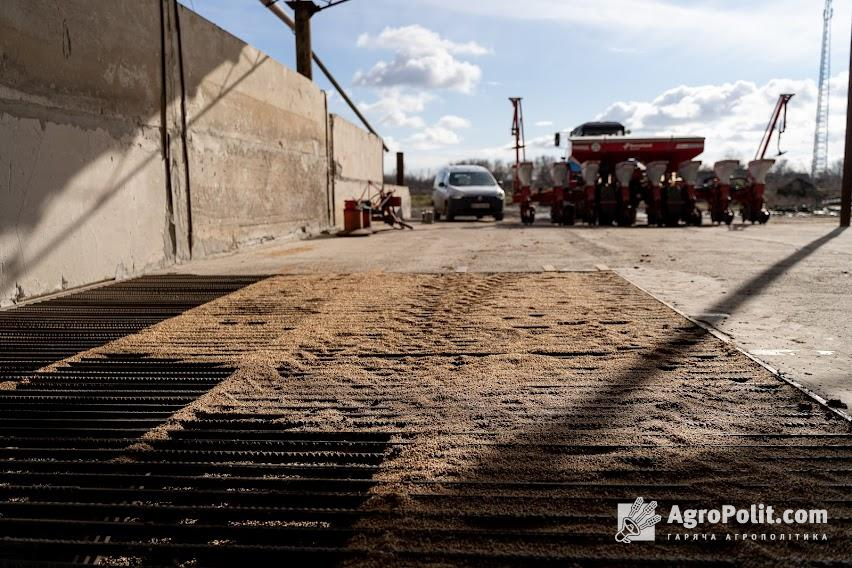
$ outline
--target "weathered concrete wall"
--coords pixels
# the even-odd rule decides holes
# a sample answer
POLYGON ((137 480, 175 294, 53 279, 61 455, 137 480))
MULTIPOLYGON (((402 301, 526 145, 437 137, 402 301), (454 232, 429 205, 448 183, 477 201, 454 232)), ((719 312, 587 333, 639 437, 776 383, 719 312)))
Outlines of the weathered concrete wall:
POLYGON ((186 9, 182 8, 180 14, 181 37, 186 95, 187 143, 192 211, 193 256, 200 256, 270 239, 303 229, 314 231, 328 224, 328 167, 326 95, 313 83, 186 9))
POLYGON ((161 145, 161 94, 160 7, 158 1, 116 2, 81 0, 4 0, 0 5, 0 306, 13 300, 138 272, 170 261, 173 248, 168 234, 166 184, 161 145))
POLYGON ((342 119, 328 117, 325 95, 316 85, 171 0, 1 0, 0 5, 0 305, 98 281, 140 274, 169 264, 304 231, 315 232, 332 224, 331 132, 337 132, 338 210, 347 196, 360 195, 367 181, 382 182, 382 141, 342 119))
POLYGON ((333 164, 333 209, 334 224, 339 228, 343 226, 343 209, 345 200, 376 193, 383 180, 383 146, 380 138, 358 127, 337 115, 330 115, 333 164), (374 188, 367 190, 369 182, 374 184, 374 188))

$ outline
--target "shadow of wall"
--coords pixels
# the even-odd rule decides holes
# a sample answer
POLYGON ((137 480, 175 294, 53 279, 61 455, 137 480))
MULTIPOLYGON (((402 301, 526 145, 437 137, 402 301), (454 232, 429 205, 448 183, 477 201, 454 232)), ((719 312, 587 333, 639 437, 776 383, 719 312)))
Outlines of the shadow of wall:
POLYGON ((10 0, 0 10, 0 306, 69 287, 138 274, 196 255, 200 256, 328 224, 328 173, 327 124, 324 93, 310 82, 171 0, 143 0, 139 2, 10 0))

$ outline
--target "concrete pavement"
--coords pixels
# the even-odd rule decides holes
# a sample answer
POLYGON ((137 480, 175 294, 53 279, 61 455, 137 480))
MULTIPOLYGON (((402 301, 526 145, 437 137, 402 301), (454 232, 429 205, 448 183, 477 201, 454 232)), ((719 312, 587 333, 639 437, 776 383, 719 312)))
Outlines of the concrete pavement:
POLYGON ((593 270, 607 267, 682 311, 723 331, 738 345, 824 397, 852 405, 852 352, 848 321, 852 308, 852 232, 839 230, 834 219, 773 219, 765 226, 678 228, 553 227, 541 222, 532 227, 524 227, 511 216, 501 223, 485 221, 416 225, 416 231, 384 231, 367 238, 341 238, 324 236, 307 240, 276 243, 237 254, 183 264, 176 271, 201 274, 352 273, 375 271, 428 273, 441 272, 536 272, 546 270, 593 270))

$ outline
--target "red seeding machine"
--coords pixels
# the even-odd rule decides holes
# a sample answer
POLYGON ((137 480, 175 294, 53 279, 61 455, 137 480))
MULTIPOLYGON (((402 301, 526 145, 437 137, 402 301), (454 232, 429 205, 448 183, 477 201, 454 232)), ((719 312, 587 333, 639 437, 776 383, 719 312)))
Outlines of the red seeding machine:
MULTIPOLYGON (((704 152, 705 139, 700 137, 631 137, 622 124, 607 122, 585 123, 570 133, 570 154, 567 159, 553 164, 550 172, 554 187, 533 190, 533 163, 526 161, 521 98, 512 98, 514 113, 512 132, 515 139, 515 166, 513 201, 520 206, 522 223, 531 224, 535 221, 537 205, 549 208, 550 222, 568 226, 580 222, 588 224, 630 226, 635 224, 640 204, 644 204, 648 225, 657 226, 700 225, 704 216, 697 203, 704 202, 712 223, 731 225, 734 219, 733 204, 738 205, 744 222, 767 223, 769 216, 763 197, 767 175, 775 161, 764 157, 775 129, 780 135, 785 131, 787 103, 793 95, 781 95, 754 160, 748 163, 746 177, 735 177, 741 166, 737 160, 722 160, 713 165, 714 177, 698 184, 699 172, 702 162, 695 159, 704 152)), ((561 137, 556 134, 557 147, 561 137)))

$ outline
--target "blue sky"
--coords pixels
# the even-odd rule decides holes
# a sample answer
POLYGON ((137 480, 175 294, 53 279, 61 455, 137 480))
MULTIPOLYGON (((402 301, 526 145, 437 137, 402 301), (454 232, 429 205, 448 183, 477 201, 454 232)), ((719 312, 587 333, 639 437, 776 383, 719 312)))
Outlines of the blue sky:
MULTIPOLYGON (((797 93, 790 107, 790 126, 785 139, 786 159, 803 168, 809 167, 813 135, 823 2, 817 0, 524 0, 353 0, 317 14, 313 21, 314 48, 392 147, 404 150, 410 168, 431 170, 446 162, 470 157, 509 158, 510 96, 523 96, 529 154, 560 154, 550 147, 553 133, 599 117, 622 120, 637 133, 707 135, 706 162, 725 157, 751 159, 777 96, 782 90, 797 93)), ((255 0, 181 0, 186 6, 287 65, 294 66, 293 35, 255 0)), ((832 49, 833 65, 831 160, 842 156, 852 0, 835 0, 832 49)), ((339 98, 331 97, 330 109, 355 120, 339 98)), ((318 72, 314 73, 321 88, 332 90, 318 72)))

